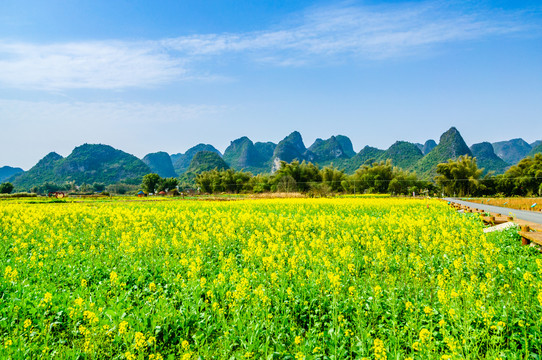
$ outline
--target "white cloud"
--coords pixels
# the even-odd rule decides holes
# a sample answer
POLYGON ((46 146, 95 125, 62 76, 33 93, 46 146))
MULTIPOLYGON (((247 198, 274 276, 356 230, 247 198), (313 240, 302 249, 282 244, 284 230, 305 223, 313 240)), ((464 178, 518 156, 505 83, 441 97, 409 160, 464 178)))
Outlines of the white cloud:
POLYGON ((20 88, 57 89, 89 88, 98 89, 115 89, 119 88, 152 86, 177 79, 186 73, 182 59, 175 58, 164 52, 154 42, 132 43, 112 41, 110 42, 89 42, 43 45, 16 43, 0 43, 0 81, 6 85, 20 88))
POLYGON ((241 34, 217 34, 174 38, 161 41, 165 46, 190 55, 210 55, 231 52, 246 52, 256 57, 272 58, 286 64, 299 63, 300 58, 307 60, 316 56, 319 61, 323 57, 337 55, 355 55, 363 58, 378 59, 408 55, 422 47, 457 41, 476 39, 491 35, 500 35, 520 31, 526 27, 515 19, 516 14, 505 15, 477 10, 468 12, 455 10, 441 3, 428 3, 375 7, 347 5, 316 9, 306 13, 293 25, 282 29, 241 34))
POLYGON ((36 44, 0 42, 0 82, 7 87, 55 90, 80 88, 101 89, 120 89, 134 87, 149 87, 190 78, 202 79, 201 73, 210 73, 212 69, 205 68, 205 60, 213 60, 218 56, 241 54, 245 59, 264 62, 280 66, 298 66, 308 63, 325 63, 327 59, 336 58, 350 59, 357 58, 374 60, 412 55, 423 49, 445 43, 462 41, 522 31, 528 27, 522 23, 521 14, 489 12, 474 8, 460 9, 449 6, 450 2, 423 2, 375 7, 356 5, 343 5, 310 10, 295 17, 293 22, 275 29, 244 33, 198 35, 139 42, 117 41, 87 42, 40 45, 36 44))

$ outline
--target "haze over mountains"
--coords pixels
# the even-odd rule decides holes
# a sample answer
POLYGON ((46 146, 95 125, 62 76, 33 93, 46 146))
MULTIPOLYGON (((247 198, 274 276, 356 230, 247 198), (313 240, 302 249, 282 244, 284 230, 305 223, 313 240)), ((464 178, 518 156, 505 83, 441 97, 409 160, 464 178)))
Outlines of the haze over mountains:
POLYGON ((523 158, 542 151, 542 142, 538 141, 530 144, 521 139, 515 139, 494 143, 484 142, 467 146, 458 130, 453 127, 441 135, 438 143, 431 139, 422 144, 398 141, 385 150, 366 146, 356 153, 349 138, 343 135, 332 136, 328 139, 318 139, 307 149, 299 132, 294 131, 277 144, 270 142, 253 142, 247 137, 242 137, 231 142, 223 154, 210 144, 198 144, 185 152, 170 155, 164 152, 149 153, 142 159, 106 145, 96 145, 86 144, 76 147, 70 155, 65 158, 53 152, 48 154, 29 170, 25 172, 18 168, 4 167, 0 168, 0 181, 10 180, 18 190, 27 190, 34 186, 49 182, 60 184, 70 182, 91 184, 96 183, 111 184, 121 182, 138 183, 145 174, 154 172, 163 177, 176 177, 188 174, 192 177, 199 172, 218 168, 250 171, 255 174, 273 172, 279 168, 281 161, 290 162, 294 160, 312 162, 322 167, 332 165, 351 174, 362 165, 380 161, 391 160, 393 165, 416 172, 421 178, 430 179, 436 174, 436 165, 451 159, 455 159, 462 155, 476 156, 480 168, 484 168, 486 172, 502 173, 523 158))
POLYGON ((493 144, 495 154, 508 163, 513 164, 517 163, 523 158, 532 150, 532 146, 522 139, 518 138, 505 141, 497 142, 493 144))

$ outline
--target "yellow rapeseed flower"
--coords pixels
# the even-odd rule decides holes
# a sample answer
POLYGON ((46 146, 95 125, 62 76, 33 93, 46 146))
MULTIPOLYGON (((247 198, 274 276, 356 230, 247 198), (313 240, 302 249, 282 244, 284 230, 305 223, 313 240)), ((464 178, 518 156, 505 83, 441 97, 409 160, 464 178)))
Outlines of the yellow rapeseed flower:
POLYGON ((46 292, 44 296, 43 301, 46 304, 50 304, 52 300, 52 294, 50 292, 46 292))
POLYGON ((374 355, 376 360, 383 360, 387 358, 386 351, 383 341, 377 338, 378 339, 375 339, 373 343, 374 349, 374 355))
POLYGON ((122 321, 119 325, 119 334, 121 335, 127 333, 128 326, 128 322, 126 321, 122 321))
POLYGON ((420 342, 425 343, 430 341, 432 337, 431 332, 427 329, 423 328, 419 333, 420 342))
POLYGON ((110 281, 111 285, 117 285, 118 283, 118 275, 115 271, 111 271, 110 276, 110 281))
POLYGON ((425 314, 428 315, 432 313, 433 311, 433 309, 431 307, 427 306, 425 306, 424 309, 425 314))

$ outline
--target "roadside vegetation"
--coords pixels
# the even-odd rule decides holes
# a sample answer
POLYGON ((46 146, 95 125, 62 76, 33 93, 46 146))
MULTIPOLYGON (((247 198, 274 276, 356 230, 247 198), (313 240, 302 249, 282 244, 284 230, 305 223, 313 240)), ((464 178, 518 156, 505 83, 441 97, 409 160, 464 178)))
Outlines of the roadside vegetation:
POLYGON ((468 201, 478 203, 489 205, 499 206, 504 207, 521 210, 538 211, 542 211, 542 198, 540 197, 527 198, 521 197, 505 197, 499 198, 492 197, 488 198, 468 198, 468 201))

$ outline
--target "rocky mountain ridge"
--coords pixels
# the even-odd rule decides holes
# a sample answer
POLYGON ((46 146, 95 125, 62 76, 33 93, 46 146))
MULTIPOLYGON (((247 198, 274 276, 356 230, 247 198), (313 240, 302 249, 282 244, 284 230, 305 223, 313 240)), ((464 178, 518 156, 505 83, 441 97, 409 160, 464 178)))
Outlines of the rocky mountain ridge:
POLYGON ((248 171, 255 174, 275 172, 283 161, 288 162, 295 160, 317 163, 320 167, 331 165, 348 173, 353 173, 362 165, 374 162, 391 160, 392 164, 407 170, 414 171, 422 178, 430 179, 436 174, 436 164, 465 155, 476 157, 480 168, 499 174, 526 156, 542 151, 542 145, 539 140, 530 144, 521 139, 515 139, 493 143, 484 142, 468 147, 458 130, 453 127, 441 135, 438 145, 434 140, 428 140, 423 144, 397 141, 386 150, 365 146, 356 154, 350 139, 343 135, 336 135, 326 139, 317 138, 307 149, 300 133, 295 130, 277 144, 270 142, 254 142, 245 136, 232 141, 223 154, 210 144, 198 144, 185 152, 170 155, 164 152, 149 153, 141 160, 134 156, 106 145, 85 144, 76 148, 66 159, 53 152, 47 155, 28 171, 12 170, 17 168, 1 167, 0 170, 16 171, 4 176, 3 181, 11 181, 17 189, 26 190, 33 186, 47 182, 62 183, 66 182, 87 183, 98 182, 108 184, 125 181, 137 182, 144 174, 155 172, 164 177, 178 177, 186 173, 217 167, 248 171), (196 157, 197 166, 190 167, 196 157))

